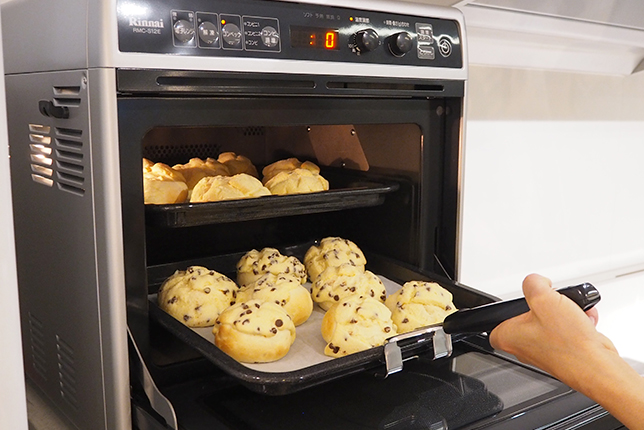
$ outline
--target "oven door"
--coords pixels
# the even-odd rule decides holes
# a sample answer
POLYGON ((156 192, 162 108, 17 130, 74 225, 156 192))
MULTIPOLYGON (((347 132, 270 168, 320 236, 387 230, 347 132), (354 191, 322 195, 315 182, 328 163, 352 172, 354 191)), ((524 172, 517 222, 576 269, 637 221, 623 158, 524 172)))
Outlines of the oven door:
MULTIPOLYGON (((456 342, 453 357, 434 361, 428 355, 406 362, 404 371, 382 379, 372 373, 364 372, 286 396, 268 396, 251 392, 222 373, 214 372, 207 377, 177 382, 164 387, 165 393, 174 406, 181 428, 187 430, 223 429, 270 430, 295 429, 318 430, 338 429, 349 430, 383 429, 428 430, 467 429, 562 429, 611 430, 623 428, 620 423, 589 399, 547 375, 492 352, 484 336, 477 336, 456 342)), ((148 417, 142 409, 135 408, 135 417, 143 422, 148 417)))

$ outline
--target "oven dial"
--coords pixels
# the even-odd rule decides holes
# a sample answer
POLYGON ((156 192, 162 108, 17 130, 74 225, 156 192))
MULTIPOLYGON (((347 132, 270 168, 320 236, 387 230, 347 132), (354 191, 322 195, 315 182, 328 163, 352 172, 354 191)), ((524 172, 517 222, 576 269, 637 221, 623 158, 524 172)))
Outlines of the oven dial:
POLYGON ((379 36, 375 30, 371 29, 367 29, 359 31, 355 34, 355 47, 356 51, 360 53, 364 53, 372 51, 379 47, 381 43, 379 36))
POLYGON ((387 38, 387 45, 390 51, 393 55, 397 57, 401 57, 412 50, 413 46, 413 40, 411 36, 408 32, 403 31, 395 34, 387 38))

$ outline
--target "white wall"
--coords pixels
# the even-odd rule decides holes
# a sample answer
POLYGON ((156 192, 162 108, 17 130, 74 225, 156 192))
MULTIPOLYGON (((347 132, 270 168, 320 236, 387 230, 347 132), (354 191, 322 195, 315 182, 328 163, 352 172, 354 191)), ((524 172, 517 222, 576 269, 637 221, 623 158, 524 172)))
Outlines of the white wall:
POLYGON ((473 66, 470 75, 466 140, 462 246, 460 280, 464 283, 506 298, 517 295, 523 278, 529 273, 536 272, 548 276, 558 285, 584 279, 591 280, 644 268, 644 75, 618 77, 473 66))

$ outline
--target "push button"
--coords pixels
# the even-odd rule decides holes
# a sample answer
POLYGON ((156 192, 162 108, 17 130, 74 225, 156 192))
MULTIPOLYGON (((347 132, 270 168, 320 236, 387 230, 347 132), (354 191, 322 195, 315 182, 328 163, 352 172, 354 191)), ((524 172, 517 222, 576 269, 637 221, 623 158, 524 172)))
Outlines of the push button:
POLYGON ((238 50, 243 50, 243 38, 241 28, 241 17, 238 15, 231 15, 221 14, 220 16, 222 25, 221 29, 222 47, 223 49, 238 50))
POLYGON ((217 14, 201 13, 197 13, 198 33, 198 45, 202 48, 212 48, 216 49, 220 48, 220 34, 218 24, 218 18, 217 14))
POLYGON ((195 28, 195 19, 194 12, 188 11, 182 11, 174 10, 172 13, 173 35, 173 45, 180 47, 196 47, 195 28))
POLYGON ((434 60, 435 58, 435 49, 433 46, 434 41, 433 28, 432 24, 424 23, 416 23, 415 27, 417 35, 417 55, 419 59, 434 60))
POLYGON ((274 18, 247 16, 243 16, 242 19, 244 34, 244 48, 248 51, 260 51, 281 52, 281 41, 279 27, 279 21, 274 18))
POLYGON ((452 43, 446 38, 441 38, 438 43, 438 49, 440 53, 443 57, 448 57, 451 55, 452 51, 452 43))

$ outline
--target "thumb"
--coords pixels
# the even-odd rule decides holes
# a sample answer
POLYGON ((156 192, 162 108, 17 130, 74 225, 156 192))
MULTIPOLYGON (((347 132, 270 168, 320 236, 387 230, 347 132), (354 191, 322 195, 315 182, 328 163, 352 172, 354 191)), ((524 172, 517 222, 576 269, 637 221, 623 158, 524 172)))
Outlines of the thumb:
POLYGON ((529 304, 534 301, 536 297, 544 294, 548 294, 554 292, 551 281, 547 278, 537 274, 529 274, 524 280, 522 286, 524 295, 529 304))

